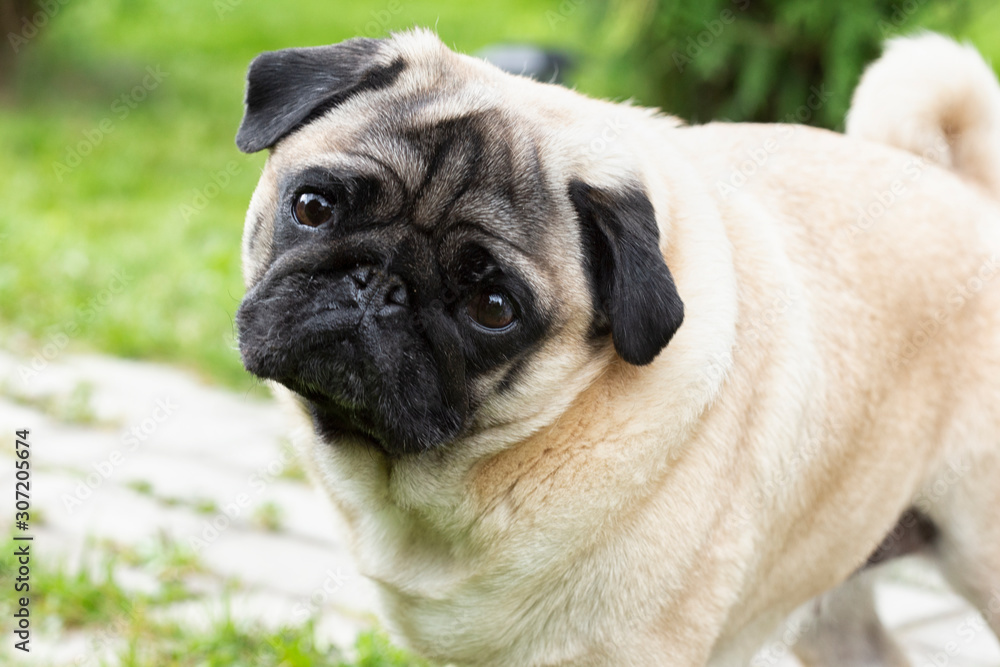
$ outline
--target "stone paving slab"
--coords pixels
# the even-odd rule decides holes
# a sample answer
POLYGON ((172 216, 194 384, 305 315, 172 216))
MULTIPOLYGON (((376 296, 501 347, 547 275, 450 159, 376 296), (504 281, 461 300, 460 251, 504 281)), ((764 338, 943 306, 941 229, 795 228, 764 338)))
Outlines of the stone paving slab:
MULTIPOLYGON (((33 526, 35 553, 50 560, 78 564, 98 540, 142 548, 159 539, 181 548, 195 544, 203 572, 184 583, 204 594, 204 599, 173 605, 166 613, 198 627, 223 613, 225 582, 238 581, 237 590, 227 596, 229 608, 237 619, 271 626, 301 622, 314 610, 319 612, 318 625, 326 640, 348 646, 360 631, 372 626, 374 601, 371 585, 359 575, 337 533, 337 520, 329 501, 303 479, 287 445, 285 418, 273 402, 205 385, 186 373, 158 365, 88 356, 64 356, 23 380, 20 371, 25 361, 0 351, 0 434, 26 426, 32 429, 32 515, 44 517, 44 524, 33 526), (69 406, 82 395, 86 405, 69 406), (257 518, 266 509, 270 524, 257 518)), ((34 639, 31 660, 66 665, 91 651, 87 633, 71 632, 34 639)), ((154 576, 123 566, 116 568, 115 579, 124 589, 149 592, 159 585, 154 576)), ((4 522, 13 513, 12 503, 4 493, 0 508, 4 522)), ((0 463, 11 458, 12 450, 1 448, 0 463)))
MULTIPOLYGON (((108 540, 140 550, 165 542, 180 547, 196 547, 202 570, 185 579, 186 586, 205 597, 172 605, 159 613, 200 626, 223 613, 226 581, 240 582, 228 596, 230 610, 239 618, 271 626, 301 622, 312 611, 319 611, 317 626, 323 637, 344 646, 373 622, 374 596, 371 584, 358 574, 339 533, 337 518, 325 497, 306 482, 288 452, 286 421, 274 402, 209 386, 184 372, 158 365, 93 356, 61 356, 34 374, 23 373, 26 361, 0 350, 0 434, 25 426, 32 428, 33 511, 40 510, 45 523, 34 527, 36 554, 72 564, 83 563, 95 540, 108 540)), ((949 591, 934 573, 915 560, 897 564, 878 590, 879 612, 918 666, 1000 667, 1000 646, 968 604, 949 591)), ((85 632, 69 632, 35 641, 31 659, 64 665, 93 650, 85 632)), ((150 592, 160 585, 154 573, 124 566, 116 569, 116 581, 127 590, 150 592)), ((0 493, 0 522, 12 515, 12 500, 0 493)), ((0 466, 14 454, 8 443, 0 443, 0 466)), ((786 655, 778 664, 790 667, 799 664, 786 655)))
POLYGON ((877 587, 876 603, 880 616, 906 651, 914 666, 934 665, 938 667, 995 667, 1000 664, 1000 644, 987 628, 979 613, 965 600, 950 590, 936 570, 919 560, 910 560, 894 565, 877 587))

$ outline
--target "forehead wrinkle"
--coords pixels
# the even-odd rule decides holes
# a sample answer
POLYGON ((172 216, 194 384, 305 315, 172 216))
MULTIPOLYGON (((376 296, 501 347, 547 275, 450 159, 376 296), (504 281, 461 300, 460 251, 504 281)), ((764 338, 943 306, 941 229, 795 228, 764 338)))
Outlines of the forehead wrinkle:
MULTIPOLYGON (((470 207, 459 202, 468 202, 466 195, 471 194, 474 199, 488 198, 495 213, 509 212, 512 205, 516 207, 525 196, 529 197, 535 188, 529 188, 527 193, 518 193, 518 172, 515 168, 517 150, 514 145, 509 119, 500 110, 486 110, 448 119, 427 131, 445 135, 433 145, 434 157, 425 174, 415 207, 416 220, 425 224, 442 224, 445 219, 454 217, 454 211, 470 207)), ((485 219, 495 216, 481 210, 473 212, 477 218, 485 219)), ((424 136, 418 134, 417 143, 424 136)))
POLYGON ((521 182, 530 181, 531 189, 529 193, 526 188, 519 189, 518 194, 519 203, 536 207, 539 202, 531 202, 531 196, 537 197, 543 206, 551 205, 551 197, 547 184, 542 160, 539 151, 538 143, 533 136, 527 142, 528 149, 515 152, 512 159, 518 166, 517 172, 525 175, 521 182), (519 166, 523 164, 523 169, 519 166))
POLYGON ((523 231, 517 221, 519 217, 513 203, 500 193, 481 190, 482 189, 469 192, 457 200, 450 213, 450 219, 460 222, 471 222, 477 224, 488 223, 495 233, 500 234, 509 239, 520 239, 524 236, 523 231))
POLYGON ((375 165, 387 174, 396 186, 405 191, 406 187, 404 179, 394 166, 385 160, 371 153, 363 152, 347 151, 345 155, 369 162, 375 165))
POLYGON ((405 220, 411 228, 425 227, 424 235, 439 238, 449 230, 451 222, 467 222, 489 226, 493 238, 525 256, 542 241, 552 200, 544 175, 537 140, 531 129, 506 110, 493 108, 472 108, 453 115, 460 104, 447 105, 443 95, 432 95, 426 99, 406 98, 389 110, 384 110, 363 134, 359 146, 349 153, 379 167, 399 190, 394 213, 405 220))
POLYGON ((470 137, 452 136, 439 144, 431 163, 428 167, 421 188, 414 194, 414 221, 428 225, 440 224, 449 214, 459 199, 471 188, 478 178, 483 157, 479 132, 470 137))
POLYGON ((453 224, 434 235, 437 247, 444 247, 450 240, 450 236, 465 231, 471 230, 474 236, 483 236, 514 249, 521 255, 528 256, 527 250, 523 247, 512 240, 496 233, 483 226, 472 221, 463 220, 453 224))
POLYGON ((372 128, 362 145, 356 152, 376 162, 393 174, 406 197, 410 197, 419 188, 426 158, 420 151, 403 137, 394 132, 388 132, 384 127, 379 129, 372 128))
POLYGON ((482 157, 484 134, 479 128, 476 115, 464 115, 440 120, 435 123, 414 124, 400 130, 400 137, 424 157, 422 178, 419 186, 413 194, 414 208, 433 210, 435 201, 454 189, 460 189, 464 181, 478 171, 478 163, 482 157))

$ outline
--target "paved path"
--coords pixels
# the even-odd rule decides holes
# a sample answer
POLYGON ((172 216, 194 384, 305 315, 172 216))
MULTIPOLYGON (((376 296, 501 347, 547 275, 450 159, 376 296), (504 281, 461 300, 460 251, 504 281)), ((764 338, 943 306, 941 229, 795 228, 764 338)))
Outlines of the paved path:
MULTIPOLYGON (((288 450, 285 422, 273 402, 208 386, 185 373, 163 366, 91 356, 60 356, 30 377, 21 377, 28 361, 0 351, 0 435, 26 426, 32 429, 33 510, 40 509, 44 525, 33 525, 35 553, 40 557, 61 558, 72 565, 93 547, 93 540, 108 540, 144 551, 171 545, 196 548, 207 572, 192 574, 187 584, 217 601, 228 579, 240 582, 231 604, 238 617, 271 625, 300 622, 313 608, 321 612, 319 627, 324 636, 344 646, 373 621, 374 597, 369 583, 359 576, 338 535, 343 534, 326 499, 306 482, 288 450)), ((880 611, 919 665, 963 667, 1000 666, 1000 646, 987 630, 969 631, 977 617, 970 607, 946 590, 932 572, 913 562, 901 564, 879 592, 880 611)), ((32 638, 32 663, 70 664, 91 650, 90 638, 83 632, 47 636, 44 632, 32 638)), ((0 448, 2 522, 13 513, 9 493, 12 448, 4 442, 0 448)), ((121 564, 115 576, 124 587, 147 591, 158 584, 148 572, 121 564)), ((219 611, 206 602, 182 604, 176 613, 197 624, 219 611)), ((778 657, 759 664, 795 665, 790 659, 778 657)), ((777 657, 788 652, 772 646, 777 657)))
MULTIPOLYGON (((162 366, 89 356, 63 357, 26 381, 20 380, 22 361, 0 352, 0 433, 12 434, 15 428, 31 427, 33 476, 33 510, 40 510, 45 524, 35 529, 35 554, 78 562, 91 540, 108 540, 147 551, 163 548, 163 542, 195 548, 209 575, 199 574, 196 586, 207 593, 222 592, 225 580, 238 579, 241 584, 230 605, 237 615, 275 625, 300 621, 316 606, 322 608, 321 632, 341 644, 352 644, 355 634, 372 623, 373 594, 367 581, 358 575, 338 536, 337 520, 328 502, 302 478, 288 448, 283 418, 274 403, 204 385, 187 374, 162 366)), ((89 649, 86 635, 45 639, 33 639, 32 658, 65 665, 89 649)), ((143 581, 143 574, 123 566, 118 580, 140 590, 155 587, 156 581, 143 581)), ((11 450, 2 447, 2 479, 9 480, 11 450)), ((185 611, 195 622, 219 610, 194 608, 185 611)), ((3 487, 2 517, 13 516, 3 487)))

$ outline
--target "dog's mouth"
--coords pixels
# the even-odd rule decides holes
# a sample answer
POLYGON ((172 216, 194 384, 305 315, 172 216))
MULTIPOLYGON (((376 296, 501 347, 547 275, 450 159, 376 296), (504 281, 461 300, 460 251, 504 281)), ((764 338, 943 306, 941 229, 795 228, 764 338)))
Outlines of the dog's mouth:
POLYGON ((386 448, 383 439, 378 436, 377 431, 372 424, 358 413, 334 404, 310 401, 313 419, 319 433, 327 440, 338 438, 350 437, 359 438, 370 444, 377 446, 384 451, 386 448))
POLYGON ((276 382, 291 390, 311 419, 317 438, 335 447, 361 445, 393 457, 418 454, 453 439, 461 429, 467 410, 464 388, 464 363, 456 344, 438 350, 409 320, 391 319, 384 321, 375 315, 354 315, 351 322, 314 322, 310 319, 317 309, 327 313, 325 300, 314 295, 301 296, 301 284, 284 281, 246 297, 236 315, 240 331, 240 350, 244 365, 255 376, 276 382))
POLYGON ((327 442, 335 442, 345 439, 358 439, 371 446, 388 452, 386 444, 374 422, 361 410, 346 406, 323 393, 311 388, 295 386, 289 383, 283 383, 301 397, 312 418, 317 433, 327 442))

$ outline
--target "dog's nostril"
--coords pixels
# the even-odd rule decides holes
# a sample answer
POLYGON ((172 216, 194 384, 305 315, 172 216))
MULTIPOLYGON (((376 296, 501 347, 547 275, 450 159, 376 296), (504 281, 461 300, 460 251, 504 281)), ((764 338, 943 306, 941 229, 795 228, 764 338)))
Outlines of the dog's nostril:
POLYGON ((411 301, 409 291, 406 285, 399 276, 385 272, 384 270, 372 265, 360 265, 347 270, 346 275, 353 285, 352 298, 359 304, 366 304, 373 299, 385 306, 391 306, 408 307, 411 301))
POLYGON ((396 284, 389 288, 387 292, 385 301, 387 305, 407 306, 409 302, 407 290, 403 284, 396 284))
POLYGON ((371 281, 374 275, 374 268, 370 266, 358 266, 348 272, 350 277, 358 288, 362 289, 366 288, 371 281))

